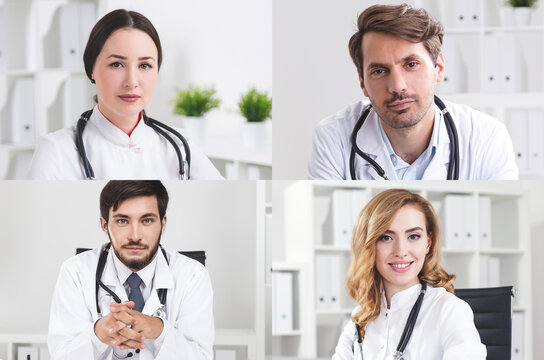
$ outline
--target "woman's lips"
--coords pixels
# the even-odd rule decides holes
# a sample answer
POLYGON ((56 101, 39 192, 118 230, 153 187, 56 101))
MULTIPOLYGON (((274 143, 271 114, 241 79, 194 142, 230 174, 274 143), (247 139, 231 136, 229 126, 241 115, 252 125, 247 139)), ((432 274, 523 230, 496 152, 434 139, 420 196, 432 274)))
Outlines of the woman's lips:
POLYGON ((140 98, 140 96, 139 95, 131 94, 124 94, 119 96, 120 99, 126 102, 134 102, 139 100, 140 98))
POLYGON ((390 263, 388 264, 394 272, 405 272, 410 270, 413 263, 413 261, 409 262, 400 262, 390 263))

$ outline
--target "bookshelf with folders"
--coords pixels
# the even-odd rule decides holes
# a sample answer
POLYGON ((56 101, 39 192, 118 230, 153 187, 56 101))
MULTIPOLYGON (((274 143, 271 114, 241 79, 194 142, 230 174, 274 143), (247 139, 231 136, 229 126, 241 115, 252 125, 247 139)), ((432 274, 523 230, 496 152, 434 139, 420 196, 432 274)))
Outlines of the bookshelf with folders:
POLYGON ((536 6, 527 11, 528 15, 524 20, 505 0, 417 0, 412 3, 417 7, 423 7, 444 24, 445 30, 442 50, 445 56, 446 70, 444 81, 437 86, 437 94, 444 99, 457 103, 465 104, 491 115, 506 125, 512 139, 521 179, 544 178, 544 66, 544 4, 537 2, 536 6))
POLYGON ((347 293, 345 281, 351 255, 349 243, 354 220, 367 201, 380 192, 389 188, 406 188, 427 198, 434 206, 442 225, 442 264, 447 271, 456 275, 455 288, 474 288, 513 285, 517 293, 513 303, 513 359, 531 358, 532 346, 531 332, 532 326, 531 264, 527 193, 510 184, 495 184, 487 187, 477 183, 413 182, 374 183, 366 182, 296 182, 286 189, 284 194, 286 263, 300 263, 307 268, 305 283, 300 282, 299 293, 296 306, 300 309, 300 334, 294 346, 286 350, 286 356, 313 357, 331 357, 344 324, 348 321, 355 304, 347 293))
POLYGON ((98 1, 34 0, 2 0, 0 4, 0 125, 0 177, 21 178, 25 175, 33 150, 35 139, 39 136, 49 132, 55 131, 75 122, 79 117, 81 109, 92 107, 92 88, 83 70, 82 54, 90 31, 97 19, 98 1))

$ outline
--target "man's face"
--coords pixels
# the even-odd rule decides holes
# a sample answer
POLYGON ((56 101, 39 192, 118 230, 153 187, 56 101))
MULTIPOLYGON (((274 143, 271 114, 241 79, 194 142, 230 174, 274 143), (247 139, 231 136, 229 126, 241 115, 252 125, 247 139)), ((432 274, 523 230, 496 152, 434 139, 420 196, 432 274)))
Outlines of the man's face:
POLYGON ((412 43, 394 35, 376 32, 369 32, 364 35, 362 42, 363 64, 363 74, 359 74, 361 87, 364 93, 370 100, 373 107, 386 127, 397 129, 411 127, 415 125, 427 115, 432 116, 436 83, 442 81, 444 73, 444 60, 442 54, 438 55, 436 67, 423 43, 412 43))
POLYGON ((103 230, 109 237, 114 251, 121 262, 134 271, 138 271, 148 265, 153 259, 157 252, 161 235, 164 230, 166 223, 166 216, 161 220, 159 216, 158 205, 156 196, 143 196, 131 198, 125 200, 119 204, 118 208, 114 212, 113 207, 109 209, 109 221, 107 222, 101 217, 101 225, 103 230))

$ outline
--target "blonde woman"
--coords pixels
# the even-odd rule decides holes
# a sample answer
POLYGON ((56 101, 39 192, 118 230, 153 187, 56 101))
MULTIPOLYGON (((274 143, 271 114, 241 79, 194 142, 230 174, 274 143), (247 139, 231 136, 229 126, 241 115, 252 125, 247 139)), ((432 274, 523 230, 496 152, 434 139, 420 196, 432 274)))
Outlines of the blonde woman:
POLYGON ((395 189, 382 192, 370 201, 359 215, 354 227, 352 242, 352 261, 348 272, 347 283, 350 295, 359 305, 352 313, 352 321, 346 325, 340 337, 333 359, 403 359, 407 360, 426 359, 466 359, 477 360, 486 358, 486 348, 481 342, 473 321, 473 314, 470 306, 453 294, 453 283, 455 276, 447 273, 440 265, 439 225, 434 211, 430 203, 422 197, 407 190, 395 189))

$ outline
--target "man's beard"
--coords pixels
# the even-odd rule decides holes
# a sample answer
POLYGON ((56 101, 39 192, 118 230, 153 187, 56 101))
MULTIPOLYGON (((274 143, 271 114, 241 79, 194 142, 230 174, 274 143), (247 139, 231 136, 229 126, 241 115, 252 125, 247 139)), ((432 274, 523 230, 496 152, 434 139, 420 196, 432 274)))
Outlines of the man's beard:
MULTIPOLYGON (((154 248, 150 252, 148 256, 142 259, 127 258, 122 255, 115 247, 111 239, 111 237, 108 230, 108 236, 110 240, 111 245, 115 254, 120 261, 126 266, 131 269, 139 271, 144 268, 151 263, 155 256, 158 250, 161 238, 161 234, 159 234, 158 240, 154 248)), ((130 242, 126 244, 125 243, 124 247, 129 246, 141 246, 140 242, 130 242)), ((162 227, 161 232, 162 234, 162 227)))

